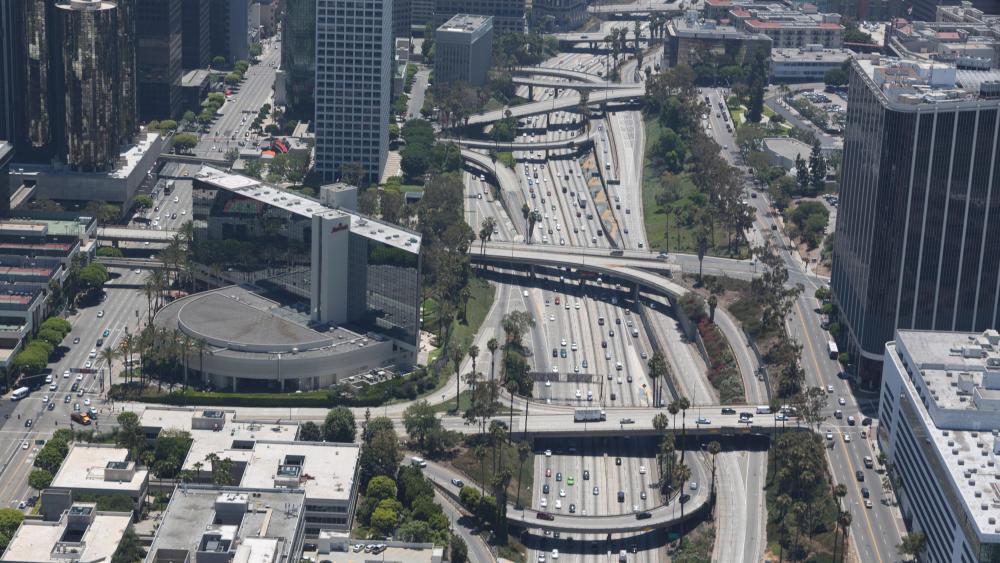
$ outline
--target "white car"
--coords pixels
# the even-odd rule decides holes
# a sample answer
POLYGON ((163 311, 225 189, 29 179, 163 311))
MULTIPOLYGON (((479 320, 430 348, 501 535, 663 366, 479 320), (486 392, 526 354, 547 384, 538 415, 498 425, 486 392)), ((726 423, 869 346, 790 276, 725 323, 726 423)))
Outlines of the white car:
POLYGON ((90 398, 85 398, 84 400, 84 404, 85 406, 89 406, 91 403, 91 402, 90 398))
POLYGON ((564 488, 561 488, 559 494, 560 497, 566 497, 566 492, 564 488))
POLYGON ((827 385, 827 392, 829 393, 833 393, 834 391, 833 385, 827 385))
POLYGON ((553 548, 551 553, 552 555, 552 559, 554 559, 554 560, 559 558, 559 550, 555 548, 553 548))
POLYGON ((68 370, 64 370, 63 374, 63 378, 69 378, 70 376, 70 371, 68 370))
MULTIPOLYGON (((83 380, 83 375, 84 374, 81 373, 77 374, 76 381, 80 382, 81 381, 83 380)), ((91 362, 88 361, 85 365, 85 366, 89 368, 91 362)))
POLYGON ((698 489, 698 483, 693 481, 693 482, 690 483, 690 490, 695 491, 698 489))
POLYGON ((851 440, 850 436, 848 433, 844 433, 843 438, 844 438, 844 442, 850 442, 851 440))
POLYGON ((99 318, 103 318, 104 314, 104 312, 103 310, 99 310, 97 313, 97 317, 99 318))
POLYGON ((555 509, 560 510, 561 510, 562 506, 562 504, 561 500, 557 499, 555 502, 555 509))
POLYGON ((575 397, 579 400, 582 396, 581 390, 579 389, 577 389, 575 393, 575 397))
POLYGON ((43 404, 48 403, 49 401, 49 397, 48 395, 44 395, 42 399, 43 404))
POLYGON ((833 439, 833 433, 830 431, 829 430, 826 434, 826 439, 830 441, 834 440, 833 439))
POLYGON ((53 379, 53 376, 50 374, 45 377, 45 383, 52 383, 53 379))
MULTIPOLYGON (((89 369, 91 368, 93 364, 91 360, 87 360, 85 363, 84 367, 85 369, 89 369)), ((77 379, 78 381, 82 380, 82 373, 80 376, 79 374, 77 379)))
POLYGON ((846 405, 846 400, 842 397, 841 396, 838 400, 839 405, 843 406, 846 405))
POLYGON ((546 498, 544 497, 542 497, 540 501, 540 507, 543 508, 547 508, 548 504, 548 502, 546 498))
POLYGON ((550 449, 546 449, 548 450, 545 450, 544 454, 546 457, 550 457, 552 456, 552 452, 550 449))
POLYGON ((522 294, 525 298, 529 297, 529 294, 527 290, 524 290, 522 294))
POLYGON ((57 389, 57 384, 55 383, 53 383, 49 385, 49 390, 52 391, 56 391, 57 389))
POLYGON ((545 382, 545 387, 551 387, 551 381, 547 380, 545 382))
POLYGON ((575 302, 574 304, 574 308, 577 310, 581 309, 580 308, 580 304, 579 302, 575 302))
POLYGON ((644 465, 640 465, 639 472, 641 474, 646 474, 646 468, 644 465))

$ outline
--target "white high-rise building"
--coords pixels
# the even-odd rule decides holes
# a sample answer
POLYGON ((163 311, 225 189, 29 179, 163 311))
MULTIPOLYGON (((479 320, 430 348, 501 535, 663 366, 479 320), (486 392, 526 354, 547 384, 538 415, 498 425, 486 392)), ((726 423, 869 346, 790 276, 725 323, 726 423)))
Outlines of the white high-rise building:
POLYGON ((333 181, 351 175, 349 171, 359 165, 363 183, 378 182, 385 165, 388 147, 388 128, 391 103, 391 81, 393 62, 392 36, 393 0, 316 0, 316 75, 315 94, 316 170, 322 174, 325 181, 333 181))

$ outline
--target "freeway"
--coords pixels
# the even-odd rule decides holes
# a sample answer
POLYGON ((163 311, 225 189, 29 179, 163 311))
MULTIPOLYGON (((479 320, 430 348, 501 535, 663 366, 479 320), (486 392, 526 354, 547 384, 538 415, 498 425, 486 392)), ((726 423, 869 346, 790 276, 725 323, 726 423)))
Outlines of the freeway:
POLYGON ((601 83, 606 82, 601 77, 593 73, 582 70, 562 68, 558 66, 541 66, 537 67, 516 67, 513 71, 513 75, 528 76, 548 76, 560 78, 570 81, 580 82, 601 83))
POLYGON ((661 12, 682 12, 685 2, 677 0, 670 2, 662 0, 638 0, 627 4, 602 4, 592 5, 588 7, 588 13, 598 15, 640 13, 661 12))
POLYGON ((582 148, 592 145, 594 141, 594 135, 581 134, 571 138, 555 140, 543 140, 531 142, 504 142, 464 139, 444 138, 440 140, 453 142, 466 149, 479 149, 505 151, 533 151, 582 148))
MULTIPOLYGON (((505 118, 508 110, 513 117, 518 118, 544 114, 556 111, 572 109, 579 106, 580 94, 575 92, 552 101, 532 102, 499 110, 489 111, 473 115, 466 121, 470 125, 483 125, 495 122, 505 118)), ((605 101, 627 101, 641 97, 644 93, 644 89, 638 86, 607 90, 601 98, 605 101)))
MULTIPOLYGON (((590 533, 623 533, 645 531, 650 529, 669 526, 682 522, 698 512, 710 501, 709 496, 710 486, 699 486, 696 491, 687 490, 690 497, 682 504, 678 496, 673 497, 668 504, 648 510, 651 518, 640 520, 631 512, 615 515, 601 515, 573 516, 554 510, 550 512, 523 507, 519 509, 512 504, 508 506, 507 517, 510 522, 530 528, 563 532, 590 533), (552 513, 552 520, 537 518, 540 512, 552 513)), ((425 472, 437 486, 453 496, 457 494, 457 488, 453 484, 453 479, 472 482, 470 477, 443 465, 427 461, 425 472)), ((706 470, 704 460, 693 454, 687 458, 691 469, 693 482, 707 483, 711 472, 706 470)), ((589 495, 589 484, 581 480, 582 494, 589 495)), ((612 495, 611 490, 605 490, 603 495, 612 495)))
POLYGON ((565 81, 541 79, 522 76, 514 76, 512 79, 514 83, 518 85, 561 90, 570 89, 580 91, 610 90, 630 87, 635 85, 617 83, 619 82, 600 82, 598 83, 586 81, 565 81))

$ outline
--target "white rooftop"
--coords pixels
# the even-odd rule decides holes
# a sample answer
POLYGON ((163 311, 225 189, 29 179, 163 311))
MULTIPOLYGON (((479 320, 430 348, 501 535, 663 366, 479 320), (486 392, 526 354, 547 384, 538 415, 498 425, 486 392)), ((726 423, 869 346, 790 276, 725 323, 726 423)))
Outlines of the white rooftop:
POLYGON ((322 499, 334 501, 347 501, 352 494, 355 473, 360 451, 358 445, 326 443, 257 441, 252 451, 240 485, 245 488, 267 488, 284 487, 304 490, 308 499, 322 499), (296 465, 289 464, 292 459, 296 465))
POLYGON ((202 408, 185 408, 151 407, 144 410, 140 416, 140 425, 146 429, 181 430, 191 433, 193 441, 187 457, 184 462, 183 469, 191 470, 199 462, 207 469, 207 455, 214 453, 223 458, 228 457, 234 461, 249 461, 251 456, 250 449, 235 449, 234 444, 266 440, 285 443, 295 441, 298 424, 266 423, 255 422, 251 420, 241 421, 236 420, 237 411, 202 408))
POLYGON ((991 535, 1000 542, 1000 525, 995 522, 1000 513, 1000 431, 1000 335, 994 329, 981 333, 965 333, 898 330, 894 358, 904 365, 903 384, 927 430, 927 439, 931 440, 956 490, 960 492, 965 509, 983 535, 991 535), (912 373, 912 380, 905 375, 907 366, 912 373))
POLYGON ((148 477, 148 470, 136 468, 131 462, 126 462, 128 454, 127 449, 105 444, 92 444, 81 442, 72 442, 66 457, 52 481, 50 487, 78 490, 85 489, 100 489, 106 491, 137 492, 141 490, 148 477))
POLYGON ((98 512, 93 504, 75 504, 71 509, 93 511, 89 523, 85 528, 75 525, 67 529, 69 510, 56 522, 48 522, 37 520, 25 520, 15 533, 0 561, 63 563, 72 560, 83 562, 110 561, 131 521, 131 513, 115 512, 98 512))
POLYGON ((247 176, 227 172, 208 166, 203 166, 194 177, 209 184, 306 218, 327 213, 348 215, 351 220, 350 232, 381 242, 399 249, 417 253, 420 247, 421 235, 398 226, 342 209, 335 210, 324 205, 318 201, 247 176))
POLYGON ((159 134, 154 132, 145 132, 137 135, 135 144, 128 146, 118 157, 124 160, 124 165, 119 167, 113 171, 109 172, 109 176, 122 179, 129 177, 141 161, 148 151, 152 148, 159 137, 159 134))

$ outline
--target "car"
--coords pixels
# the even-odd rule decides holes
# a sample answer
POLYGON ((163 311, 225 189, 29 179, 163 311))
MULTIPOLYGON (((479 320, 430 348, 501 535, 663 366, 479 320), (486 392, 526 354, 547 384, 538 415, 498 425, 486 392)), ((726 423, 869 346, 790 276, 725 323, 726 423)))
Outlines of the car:
POLYGON ((48 395, 44 395, 42 399, 43 404, 48 403, 50 398, 48 395))
POLYGON ((599 487, 595 486, 594 486, 592 490, 592 494, 595 496, 598 496, 599 494, 599 487))
POLYGON ((546 468, 545 473, 545 477, 551 477, 551 470, 550 468, 546 468))
POLYGON ((552 456, 552 452, 550 449, 546 449, 544 453, 545 457, 550 457, 552 456))
POLYGON ((105 329, 102 334, 102 337, 105 338, 109 337, 110 333, 110 331, 109 329, 105 329))
POLYGON ((583 473, 583 479, 585 480, 589 480, 590 478, 590 474, 589 470, 584 470, 583 473))
POLYGON ((866 468, 870 468, 869 469, 873 467, 873 458, 869 456, 865 456, 863 460, 863 462, 866 468))
POLYGON ((707 418, 703 417, 699 417, 696 421, 696 425, 706 425, 711 424, 711 420, 707 418))
POLYGON ((624 491, 618 491, 617 496, 617 501, 620 503, 624 503, 625 499, 625 496, 624 491))
POLYGON ((863 471, 857 469, 856 474, 856 480, 859 482, 864 482, 864 475, 863 471))
POLYGON ((733 408, 726 407, 721 409, 721 414, 726 415, 732 415, 736 414, 736 410, 733 408))
POLYGON ((839 397, 838 400, 838 404, 842 406, 846 405, 846 401, 844 397, 839 397))
POLYGON ((97 313, 97 318, 103 318, 104 314, 104 312, 103 310, 99 310, 97 313))
POLYGON ((620 457, 616 457, 615 464, 617 466, 621 466, 622 464, 622 458, 620 457))
POLYGON ((540 506, 543 508, 547 508, 548 504, 548 502, 546 498, 544 497, 542 497, 540 501, 540 506))
POLYGON ((827 393, 833 393, 834 391, 833 385, 827 385, 827 393))
POLYGON ((636 422, 631 418, 623 418, 620 420, 620 424, 624 425, 625 424, 633 424, 636 422))
POLYGON ((572 503, 569 506, 569 513, 573 514, 574 513, 576 512, 576 505, 572 503))
POLYGON ((837 419, 841 419, 843 418, 843 414, 842 410, 837 409, 834 413, 834 417, 837 419))
POLYGON ((79 382, 74 382, 71 386, 71 392, 76 392, 79 388, 79 382))
POLYGON ((826 431, 826 439, 832 441, 833 439, 833 435, 832 431, 828 431, 827 433, 826 431))
POLYGON ((550 521, 554 520, 554 515, 551 514, 546 512, 538 512, 536 516, 539 519, 550 521))
POLYGON ((640 493, 640 497, 642 500, 646 500, 647 499, 647 495, 646 491, 641 491, 640 493))
POLYGON ((29 418, 25 420, 25 422, 24 426, 27 428, 31 428, 33 424, 33 422, 31 418, 29 418))
POLYGON ((572 486, 575 484, 575 480, 574 477, 570 476, 568 477, 567 478, 567 485, 572 486))
POLYGON ((78 344, 80 341, 80 337, 75 337, 73 341, 74 344, 78 344))
POLYGON ((639 512, 635 515, 637 520, 641 520, 648 519, 652 517, 652 514, 649 512, 639 512))
POLYGON ((547 484, 543 484, 543 490, 542 488, 543 494, 547 494, 546 495, 550 493, 550 486, 547 484))
POLYGON ((551 554, 552 552, 552 558, 554 559, 558 559, 559 557, 559 550, 555 548, 553 548, 551 554))
POLYGON ((646 468, 644 465, 640 465, 639 470, 639 474, 646 474, 646 468))
POLYGON ((70 403, 72 399, 70 394, 68 394, 64 396, 64 398, 63 402, 68 404, 69 403, 70 403))
POLYGON ((692 480, 689 487, 691 491, 697 491, 698 487, 698 483, 693 481, 692 480))
POLYGON ((52 391, 56 391, 58 386, 57 385, 56 383, 53 383, 49 385, 49 390, 52 391))
POLYGON ((848 417, 848 425, 853 426, 855 425, 856 421, 853 415, 849 416, 848 417))
POLYGON ((870 498, 870 492, 868 488, 866 487, 862 487, 861 489, 861 493, 864 499, 865 498, 870 498))
POLYGON ((618 384, 622 384, 622 379, 619 375, 619 377, 617 377, 617 382, 618 384))
POLYGON ((846 433, 844 433, 843 436, 844 442, 848 442, 848 444, 851 440, 850 434, 846 433))
POLYGON ((873 504, 871 500, 869 499, 864 499, 864 505, 867 509, 871 509, 873 506, 873 504))
MULTIPOLYGON (((76 379, 78 382, 83 380, 83 375, 82 373, 78 373, 76 379)), ((90 365, 89 367, 90 362, 89 361, 85 364, 89 369, 90 365)))
POLYGON ((580 389, 577 389, 575 392, 575 396, 578 400, 579 399, 582 397, 582 393, 580 389))
POLYGON ((562 509, 562 502, 560 499, 556 499, 555 502, 555 509, 560 510, 562 509))
POLYGON ((873 420, 869 417, 864 417, 861 422, 862 426, 871 426, 873 420))
POLYGON ((555 479, 557 482, 561 482, 562 480, 562 473, 557 471, 555 479))
POLYGON ((544 553, 540 553, 537 559, 538 563, 544 563, 547 561, 546 556, 544 553))
POLYGON ((524 290, 522 294, 525 298, 529 297, 529 294, 527 290, 524 290))

